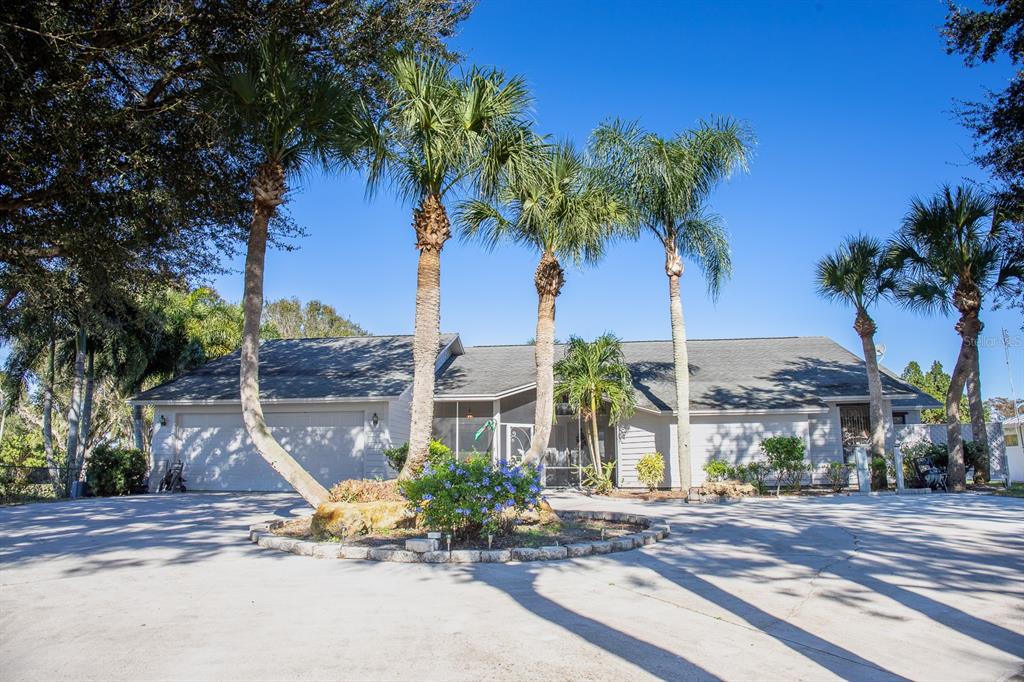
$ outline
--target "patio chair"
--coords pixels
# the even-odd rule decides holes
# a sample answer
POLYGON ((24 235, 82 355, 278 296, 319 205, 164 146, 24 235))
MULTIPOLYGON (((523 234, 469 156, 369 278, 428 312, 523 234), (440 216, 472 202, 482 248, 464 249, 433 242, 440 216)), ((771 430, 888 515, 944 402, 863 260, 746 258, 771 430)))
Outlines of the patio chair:
POLYGON ((935 491, 941 488, 944 492, 948 492, 947 479, 947 473, 945 469, 935 466, 931 459, 922 457, 914 460, 913 464, 915 472, 920 480, 928 487, 935 491))
POLYGON ((158 487, 158 492, 186 492, 185 480, 183 473, 184 463, 179 460, 170 465, 164 475, 158 487))

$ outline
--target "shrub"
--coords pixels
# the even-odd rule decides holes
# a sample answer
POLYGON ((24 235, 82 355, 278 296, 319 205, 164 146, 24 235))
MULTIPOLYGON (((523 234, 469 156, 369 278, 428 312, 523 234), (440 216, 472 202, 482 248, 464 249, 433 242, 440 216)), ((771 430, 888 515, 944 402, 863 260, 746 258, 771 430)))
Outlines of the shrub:
POLYGON ((848 485, 849 479, 852 469, 851 465, 842 462, 834 461, 826 464, 823 471, 823 474, 827 482, 833 491, 837 493, 842 491, 848 485))
POLYGON ((647 486, 652 493, 664 480, 664 473, 665 463, 664 458, 661 453, 654 452, 646 454, 640 458, 636 466, 637 476, 640 482, 647 486))
POLYGON ((450 460, 437 468, 429 461, 419 476, 399 483, 399 489, 428 527, 440 530, 448 530, 458 537, 475 537, 483 533, 496 533, 507 529, 508 524, 520 513, 536 507, 540 499, 540 473, 531 466, 524 467, 503 465, 494 468, 489 458, 473 457, 461 463, 450 460))
POLYGON ((799 488, 802 477, 809 470, 804 460, 805 446, 803 439, 793 436, 775 436, 768 438, 761 442, 761 449, 766 456, 768 465, 776 477, 776 494, 780 494, 783 483, 791 487, 799 488))
POLYGON ((759 461, 755 461, 747 464, 734 467, 733 472, 736 477, 743 482, 753 485, 759 495, 763 495, 767 489, 767 478, 772 472, 772 468, 765 462, 759 461))
MULTIPOLYGON (((433 439, 429 442, 427 460, 436 466, 449 459, 453 456, 452 450, 439 440, 433 439)), ((385 449, 383 453, 392 469, 397 472, 401 470, 404 465, 408 455, 409 443, 408 442, 396 447, 385 449)))
POLYGON ((342 480, 330 489, 330 502, 350 502, 354 503, 384 501, 401 501, 405 499, 398 490, 397 481, 371 480, 361 479, 342 480))
POLYGON ((871 460, 870 468, 871 474, 871 484, 872 490, 882 490, 887 489, 888 485, 887 471, 888 465, 885 457, 874 456, 871 460))
POLYGON ((587 465, 582 468, 582 485, 596 494, 603 495, 610 493, 613 488, 612 474, 615 464, 614 462, 607 462, 602 465, 601 469, 597 469, 592 465, 587 465))
POLYGON ((714 458, 704 464, 703 469, 707 475, 708 480, 713 481, 723 481, 728 479, 737 477, 737 468, 732 466, 723 460, 714 458))
POLYGON ((86 477, 92 491, 97 496, 111 496, 126 495, 141 492, 144 488, 148 466, 147 455, 140 450, 101 445, 91 451, 86 467, 86 477))

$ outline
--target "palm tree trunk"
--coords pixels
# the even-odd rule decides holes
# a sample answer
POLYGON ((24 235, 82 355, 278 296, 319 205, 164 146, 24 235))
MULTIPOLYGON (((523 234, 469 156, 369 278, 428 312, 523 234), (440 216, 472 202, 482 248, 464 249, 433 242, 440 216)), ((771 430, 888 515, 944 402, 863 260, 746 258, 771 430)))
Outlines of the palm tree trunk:
POLYGON ((668 277, 676 391, 677 413, 677 448, 676 452, 681 491, 687 492, 692 484, 690 441, 689 380, 688 359, 685 324, 680 292, 680 279, 683 271, 682 262, 675 245, 674 235, 670 234, 665 243, 666 259, 666 273, 668 277))
POLYGON ((144 432, 144 423, 142 405, 132 405, 132 421, 133 441, 135 449, 144 452, 146 447, 144 432))
POLYGON ((977 341, 977 336, 980 326, 976 315, 964 313, 955 327, 962 338, 961 348, 953 370, 945 402, 945 411, 947 430, 947 444, 948 454, 947 477, 950 488, 957 493, 965 490, 965 460, 960 418, 960 404, 971 363, 971 348, 977 341))
POLYGON ((283 168, 278 164, 266 163, 261 166, 253 182, 254 209, 247 249, 244 280, 243 313, 243 333, 240 364, 240 395, 243 419, 248 433, 257 451, 310 505, 316 507, 330 499, 327 490, 300 465, 277 441, 270 432, 265 420, 259 396, 259 338, 263 299, 263 288, 268 222, 283 200, 285 186, 283 168))
POLYGON ((86 348, 87 342, 84 328, 80 328, 76 336, 75 368, 71 395, 68 408, 66 453, 68 473, 65 483, 67 496, 71 494, 71 486, 74 479, 74 459, 78 449, 80 409, 84 381, 86 348))
POLYGON ((857 316, 854 327, 861 339, 865 360, 869 392, 870 410, 870 429, 871 451, 872 457, 884 457, 886 441, 886 421, 884 411, 881 381, 874 338, 877 326, 865 310, 859 310, 857 316))
POLYGON ((556 299, 564 283, 564 272, 554 254, 545 251, 535 272, 535 284, 538 295, 538 307, 535 344, 536 395, 535 406, 534 431, 530 449, 523 462, 534 464, 541 462, 548 445, 554 417, 554 381, 553 374, 554 352, 555 310, 556 299))
POLYGON ((42 434, 45 459, 55 496, 60 497, 62 493, 60 482, 60 476, 55 459, 54 452, 52 420, 54 383, 55 379, 55 339, 51 337, 48 352, 46 377, 43 383, 42 414, 42 434))
POLYGON ((591 431, 591 444, 592 458, 594 462, 595 470, 596 475, 603 479, 603 463, 601 459, 599 434, 598 427, 598 406, 597 397, 592 395, 591 398, 590 425, 591 431))
MULTIPOLYGON (((978 451, 978 458, 975 471, 975 482, 988 482, 990 474, 990 449, 985 421, 980 378, 980 368, 979 355, 976 335, 969 348, 968 367, 966 379, 966 389, 968 400, 973 440, 978 451)), ((979 320, 978 327, 979 332, 984 326, 979 320)))
POLYGON ((450 223, 445 209, 438 196, 428 195, 413 214, 419 252, 413 349, 414 372, 408 457, 399 475, 400 480, 408 479, 420 471, 426 460, 433 424, 436 363, 440 342, 440 253, 450 234, 450 223))
POLYGON ((78 443, 78 449, 75 455, 75 480, 84 481, 85 463, 91 428, 93 400, 95 387, 95 348, 90 345, 87 355, 87 366, 85 378, 85 386, 82 404, 78 443))

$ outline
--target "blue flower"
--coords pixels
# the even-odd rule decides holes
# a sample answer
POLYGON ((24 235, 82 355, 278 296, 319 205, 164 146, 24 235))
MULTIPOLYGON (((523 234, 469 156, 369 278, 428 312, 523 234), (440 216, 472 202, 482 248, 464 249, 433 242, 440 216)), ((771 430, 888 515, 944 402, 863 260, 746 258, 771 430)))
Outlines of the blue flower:
POLYGON ((452 484, 451 481, 446 481, 448 480, 444 481, 444 486, 446 489, 450 489, 452 488, 452 484))
POLYGON ((481 512, 485 514, 489 512, 490 511, 488 507, 486 506, 482 506, 481 508, 481 512))
POLYGON ((429 493, 423 495, 423 500, 426 501, 430 501, 434 499, 433 495, 429 493))
POLYGON ((515 505, 514 500, 510 499, 505 502, 505 507, 507 508, 512 507, 515 505))
POLYGON ((535 484, 531 484, 530 489, 529 487, 529 492, 535 494, 540 492, 540 487, 535 484))
POLYGON ((467 516, 471 513, 469 509, 461 508, 457 508, 456 511, 459 514, 463 516, 467 516))
POLYGON ((454 472, 456 468, 454 463, 449 463, 448 468, 448 469, 450 472, 454 472))
POLYGON ((484 477, 482 480, 482 484, 484 485, 488 485, 490 484, 490 480, 488 477, 484 477))

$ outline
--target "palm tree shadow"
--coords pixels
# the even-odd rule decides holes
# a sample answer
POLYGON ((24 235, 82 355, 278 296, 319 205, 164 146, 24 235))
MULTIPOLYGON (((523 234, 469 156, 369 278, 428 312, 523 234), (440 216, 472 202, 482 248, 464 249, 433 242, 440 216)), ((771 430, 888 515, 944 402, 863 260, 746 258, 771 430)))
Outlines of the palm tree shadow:
POLYGON ((473 564, 472 579, 481 582, 505 593, 523 608, 537 616, 575 635, 631 664, 639 667, 654 676, 664 679, 718 680, 719 678, 700 666, 668 650, 623 632, 597 620, 587 617, 544 596, 536 589, 537 567, 527 566, 492 566, 473 564))

